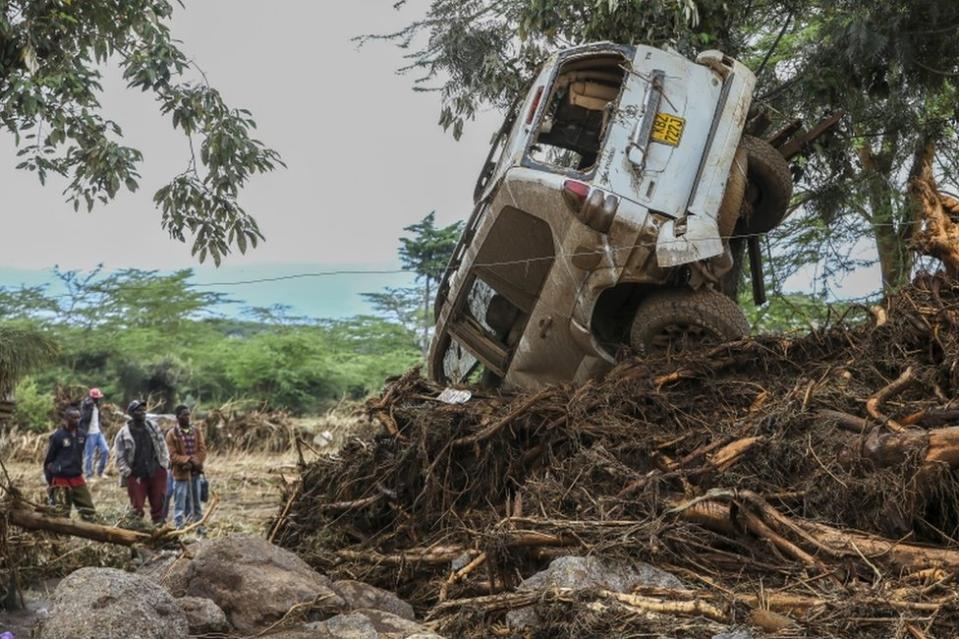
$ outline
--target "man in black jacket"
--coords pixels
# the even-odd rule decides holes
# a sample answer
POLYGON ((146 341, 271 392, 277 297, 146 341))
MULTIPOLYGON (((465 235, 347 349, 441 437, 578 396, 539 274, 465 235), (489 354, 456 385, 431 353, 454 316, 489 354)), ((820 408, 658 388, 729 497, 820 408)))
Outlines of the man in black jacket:
POLYGON ((62 516, 69 516, 71 507, 75 506, 83 520, 92 521, 95 517, 95 509, 92 498, 83 476, 83 454, 86 436, 77 429, 81 412, 73 406, 64 410, 64 422, 50 438, 47 452, 44 462, 44 471, 49 483, 57 509, 62 516))

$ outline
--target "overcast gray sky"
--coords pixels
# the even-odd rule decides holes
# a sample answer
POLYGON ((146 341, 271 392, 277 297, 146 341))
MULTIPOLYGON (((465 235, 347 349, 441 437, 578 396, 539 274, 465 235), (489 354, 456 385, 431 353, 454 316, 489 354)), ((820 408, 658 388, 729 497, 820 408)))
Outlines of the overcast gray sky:
MULTIPOLYGON (((403 228, 435 209, 442 225, 469 215, 473 183, 502 115, 483 112, 457 143, 438 126, 439 95, 411 91, 413 77, 396 75, 404 53, 388 43, 372 43, 360 49, 350 39, 359 34, 390 32, 423 15, 429 0, 410 0, 401 12, 392 9, 393 0, 316 1, 298 0, 192 0, 174 15, 173 31, 231 105, 251 109, 259 125, 259 138, 280 151, 289 168, 255 178, 241 199, 256 216, 267 241, 246 255, 231 255, 220 272, 200 268, 196 280, 205 282, 254 278, 317 270, 397 268, 396 248, 403 228)), ((76 213, 65 203, 56 182, 42 188, 32 173, 17 171, 12 137, 0 142, 0 173, 3 177, 6 226, 0 236, 0 285, 34 284, 49 280, 49 267, 87 270, 102 262, 108 268, 170 269, 196 266, 187 246, 171 240, 161 228, 151 195, 187 165, 187 142, 161 117, 150 95, 126 90, 117 71, 105 77, 104 112, 123 126, 128 142, 144 151, 142 188, 136 194, 122 193, 115 201, 90 213, 76 213)), ((351 276, 301 280, 226 290, 253 304, 287 303, 312 316, 343 316, 367 310, 357 293, 408 283, 408 276, 351 276)), ((874 291, 880 282, 876 269, 865 269, 848 277, 839 294, 852 297, 874 291)), ((816 273, 813 268, 789 281, 789 288, 810 289, 816 273)))
MULTIPOLYGON (((173 31, 231 105, 252 109, 262 140, 279 150, 290 168, 255 178, 241 199, 256 216, 268 241, 247 255, 227 258, 231 266, 290 263, 359 264, 395 264, 397 240, 402 228, 434 209, 443 224, 467 216, 471 206, 472 184, 500 114, 484 114, 457 143, 437 125, 439 96, 411 91, 412 77, 396 75, 403 53, 387 43, 372 43, 359 50, 350 38, 359 34, 390 31, 421 15, 427 2, 416 0, 397 13, 389 1, 320 2, 301 0, 193 0, 175 14, 173 31)), ((78 214, 65 204, 57 184, 41 187, 33 174, 12 169, 17 162, 9 139, 1 156, 7 228, 0 236, 0 266, 35 269, 53 266, 87 269, 103 261, 108 267, 170 268, 195 265, 188 248, 167 238, 150 197, 160 185, 184 168, 189 154, 185 140, 161 117, 149 95, 126 90, 117 72, 105 78, 104 112, 121 124, 128 142, 144 151, 142 188, 88 214, 78 214)))

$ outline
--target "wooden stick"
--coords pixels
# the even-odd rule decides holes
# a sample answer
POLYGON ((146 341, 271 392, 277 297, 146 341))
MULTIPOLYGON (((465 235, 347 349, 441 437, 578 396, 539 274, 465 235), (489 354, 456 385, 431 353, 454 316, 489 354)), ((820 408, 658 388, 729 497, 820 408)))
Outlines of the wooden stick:
POLYGON ((162 535, 157 536, 157 539, 174 538, 188 534, 194 530, 198 529, 205 526, 216 510, 219 504, 220 499, 218 493, 214 492, 212 495, 211 500, 206 512, 200 520, 189 525, 179 530, 174 530, 162 535))
POLYGON ((486 562, 487 556, 486 552, 482 552, 469 563, 458 570, 453 571, 441 588, 438 600, 440 602, 445 601, 447 597, 449 587, 464 579, 477 568, 486 562))
POLYGON ((720 472, 724 472, 734 465, 740 460, 753 448, 763 442, 763 437, 759 436, 755 436, 737 440, 725 446, 719 450, 708 459, 711 466, 720 472))
POLYGON ((277 535, 285 523, 293 504, 298 500, 302 490, 302 481, 291 494, 284 507, 281 513, 273 527, 268 538, 269 543, 273 543, 277 535))
POLYGON ((891 418, 883 414, 879 409, 882 403, 889 398, 902 391, 913 380, 913 368, 910 366, 895 380, 882 388, 867 400, 866 407, 870 415, 884 424, 891 430, 895 432, 901 432, 905 430, 903 426, 891 418))
POLYGON ((630 608, 636 608, 649 612, 678 615, 701 616, 720 622, 728 622, 730 616, 717 607, 700 599, 696 599, 689 601, 673 601, 603 590, 599 593, 604 597, 625 605, 630 608))
POLYGON ((869 421, 863 418, 859 417, 840 411, 824 409, 817 411, 816 415, 820 418, 832 422, 849 432, 860 434, 866 432, 869 428, 869 421))
POLYGON ((517 408, 493 424, 471 435, 467 436, 461 437, 453 441, 453 446, 463 446, 477 443, 488 439, 497 433, 504 427, 514 420, 527 412, 540 401, 556 389, 548 387, 530 396, 517 408))

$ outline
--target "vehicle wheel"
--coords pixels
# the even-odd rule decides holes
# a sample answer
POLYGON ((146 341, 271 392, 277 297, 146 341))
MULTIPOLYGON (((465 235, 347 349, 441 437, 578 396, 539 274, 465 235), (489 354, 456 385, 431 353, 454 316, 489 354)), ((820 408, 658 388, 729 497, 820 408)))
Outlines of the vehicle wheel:
POLYGON ((778 151, 765 141, 745 134, 740 143, 740 148, 746 151, 748 158, 747 178, 748 178, 745 200, 751 204, 751 211, 744 210, 743 224, 739 228, 744 232, 750 234, 767 232, 779 225, 785 217, 792 193, 793 186, 791 173, 787 162, 778 151))
POLYGON ((630 333, 631 347, 646 355, 683 351, 721 343, 742 338, 749 333, 749 325, 740 306, 721 293, 708 289, 693 290, 683 289, 672 289, 652 293, 638 306, 630 333))
POLYGON ((745 149, 741 147, 737 149, 726 185, 722 201, 717 216, 718 227, 721 238, 727 238, 732 235, 740 216, 747 185, 747 175, 748 155, 745 149))

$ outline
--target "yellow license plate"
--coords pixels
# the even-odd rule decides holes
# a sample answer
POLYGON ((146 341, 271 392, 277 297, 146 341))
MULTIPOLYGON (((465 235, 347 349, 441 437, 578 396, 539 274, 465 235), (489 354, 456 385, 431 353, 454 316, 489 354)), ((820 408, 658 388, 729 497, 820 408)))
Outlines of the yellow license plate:
POLYGON ((685 119, 667 113, 659 112, 656 115, 651 136, 652 141, 674 146, 678 146, 684 129, 685 119))

